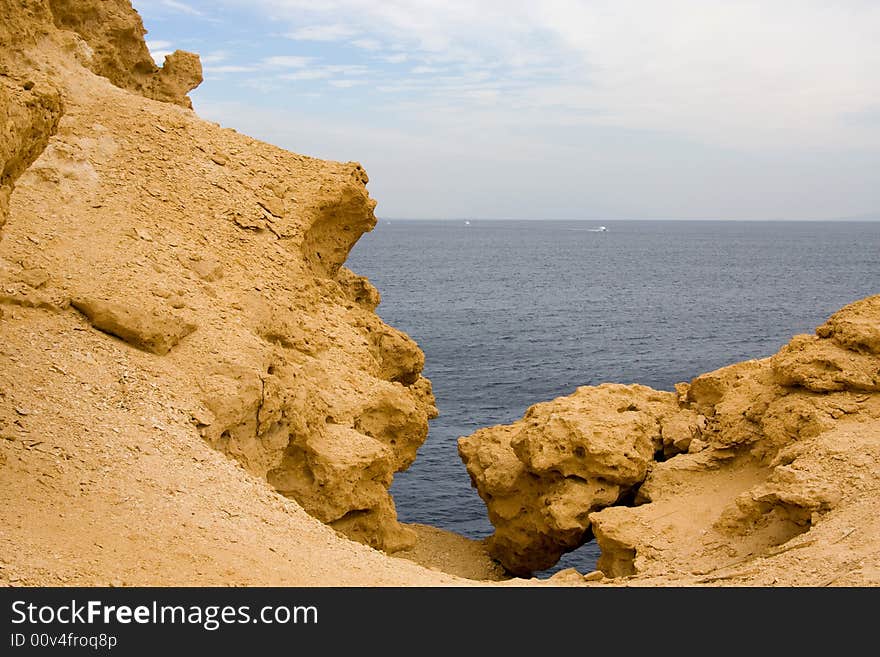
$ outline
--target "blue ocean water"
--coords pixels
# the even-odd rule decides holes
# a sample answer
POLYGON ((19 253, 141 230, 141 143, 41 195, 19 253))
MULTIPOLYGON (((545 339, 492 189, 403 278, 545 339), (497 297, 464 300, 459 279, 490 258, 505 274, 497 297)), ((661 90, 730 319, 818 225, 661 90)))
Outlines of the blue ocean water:
MULTIPOLYGON (((350 255, 347 266, 370 279, 382 293, 379 316, 415 339, 426 354, 425 375, 431 379, 440 412, 413 467, 396 476, 392 489, 401 520, 430 524, 478 539, 493 532, 484 508, 457 454, 456 440, 479 428, 517 420, 531 404, 570 393, 578 386, 606 382, 639 383, 670 391, 675 383, 728 364, 772 354, 796 333, 810 332, 844 304, 880 292, 880 222, 771 222, 607 221, 608 232, 594 232, 597 222, 381 220, 372 233, 363 236, 350 255)), ((599 551, 591 542, 568 555, 553 570, 573 566, 585 573, 593 568, 599 551)))

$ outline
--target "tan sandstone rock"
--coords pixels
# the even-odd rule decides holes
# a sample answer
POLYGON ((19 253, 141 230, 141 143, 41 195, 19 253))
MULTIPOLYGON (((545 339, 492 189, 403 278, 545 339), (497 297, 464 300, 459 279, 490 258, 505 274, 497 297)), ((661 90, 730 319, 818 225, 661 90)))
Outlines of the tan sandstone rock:
POLYGON ((751 561, 785 560, 792 549, 802 561, 812 559, 816 573, 841 554, 824 536, 860 516, 867 534, 877 537, 879 528, 864 520, 872 516, 877 497, 865 492, 880 481, 880 398, 878 394, 880 295, 851 304, 834 315, 811 336, 797 336, 772 358, 736 364, 698 377, 669 394, 644 388, 602 385, 532 407, 523 419, 511 425, 487 428, 460 440, 460 453, 496 527, 489 543, 493 555, 515 574, 547 567, 563 553, 595 535, 602 552, 597 566, 608 577, 655 576, 697 577, 698 582, 722 582, 757 577, 762 570, 726 570, 751 561))
MULTIPOLYGON (((354 242, 376 224, 362 166, 303 157, 197 119, 185 95, 201 78, 196 56, 177 52, 158 68, 146 49, 142 22, 127 0, 0 0, 0 498, 0 585, 433 585, 465 582, 340 538, 332 529, 389 552, 406 546, 409 559, 467 577, 500 578, 480 543, 400 525, 386 484, 413 461, 436 409, 417 345, 373 316, 380 295, 369 282, 342 266, 354 242), (76 296, 131 340, 168 345, 163 323, 177 307, 197 329, 160 357, 85 326, 69 299, 76 296)), ((880 297, 871 297, 836 312, 812 337, 799 338, 773 358, 741 363, 699 377, 667 394, 638 386, 600 386, 534 408, 526 421, 482 430, 462 441, 461 451, 499 529, 491 543, 519 571, 538 568, 595 534, 605 586, 627 577, 626 584, 877 585, 880 581, 880 396, 876 387, 880 297)), ((556 582, 599 581, 569 571, 556 582)))
POLYGON ((166 354, 185 337, 196 330, 196 326, 188 322, 170 311, 159 308, 145 308, 140 305, 125 305, 96 298, 81 297, 72 300, 71 305, 84 314, 95 328, 115 336, 136 347, 158 355, 166 354))
POLYGON ((607 385, 579 388, 574 394, 531 407, 522 420, 510 426, 484 429, 459 441, 459 452, 480 495, 484 499, 496 530, 489 543, 490 553, 514 574, 525 574, 552 566, 564 552, 576 548, 591 537, 589 513, 616 503, 644 479, 657 451, 663 452, 665 426, 667 447, 675 437, 698 435, 700 423, 696 413, 680 410, 675 393, 659 392, 643 386, 607 385))
POLYGON ((0 127, 2 134, 0 141, 0 232, 5 224, 11 194, 16 180, 42 152, 52 134, 56 131, 62 111, 62 103, 58 91, 46 85, 26 88, 30 83, 25 79, 3 73, 0 77, 0 127))
POLYGON ((52 18, 57 27, 70 31, 87 43, 82 60, 96 74, 106 77, 117 86, 157 100, 174 103, 191 108, 191 102, 186 94, 202 82, 202 69, 197 55, 179 50, 167 56, 163 67, 156 67, 143 39, 146 32, 139 15, 133 11, 129 0, 48 0, 52 18))
MULTIPOLYGON (((408 336, 384 324, 374 313, 380 295, 367 280, 342 267, 353 244, 376 224, 365 171, 358 163, 327 162, 295 154, 198 119, 185 94, 202 80, 198 56, 178 51, 157 68, 143 40, 144 25, 127 0, 40 0, 30 3, 0 0, 0 72, 0 123, 5 131, 0 146, 0 225, 9 212, 0 243, 0 305, 16 309, 4 314, 2 343, 12 349, 32 338, 31 326, 48 321, 65 336, 87 341, 77 309, 97 328, 100 347, 78 361, 79 347, 46 351, 52 367, 89 378, 127 362, 127 374, 101 383, 102 397, 133 409, 130 390, 134 380, 151 380, 164 397, 182 396, 180 412, 160 421, 166 406, 135 411, 117 428, 127 436, 143 424, 156 431, 179 429, 201 439, 303 506, 310 514, 354 539, 388 551, 414 546, 415 533, 398 523, 389 488, 394 474, 410 466, 436 412, 429 382, 421 376, 424 354, 408 336), (138 354, 103 334, 115 336, 146 353, 138 354)), ((80 408, 98 431, 102 425, 96 408, 80 408)), ((9 398, 31 394, 15 387, 9 398)))

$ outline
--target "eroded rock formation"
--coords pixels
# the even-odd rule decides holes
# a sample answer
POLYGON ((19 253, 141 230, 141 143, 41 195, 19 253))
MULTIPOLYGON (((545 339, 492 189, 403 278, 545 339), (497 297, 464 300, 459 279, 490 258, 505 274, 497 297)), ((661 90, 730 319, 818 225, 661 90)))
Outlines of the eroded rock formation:
POLYGON ((0 123, 3 127, 2 139, 0 139, 0 230, 2 230, 8 211, 10 197, 16 180, 32 163, 44 149, 50 137, 56 130, 62 109, 60 97, 56 89, 36 89, 33 80, 8 73, 0 73, 0 123))
MULTIPOLYGON (((523 574, 553 565, 561 555, 595 536, 602 551, 598 566, 607 576, 652 575, 703 576, 721 570, 722 574, 696 581, 714 581, 730 576, 722 567, 750 562, 816 543, 857 517, 869 519, 875 506, 880 454, 880 301, 877 295, 845 307, 817 329, 815 336, 797 336, 771 358, 737 364, 703 375, 669 393, 638 386, 605 385, 578 389, 574 394, 531 407, 522 420, 511 425, 483 429, 459 441, 459 451, 496 527, 489 549, 511 572, 523 574), (812 537, 789 547, 789 541, 809 531, 812 537)), ((876 536, 876 527, 862 527, 858 530, 876 536)))
MULTIPOLYGON (((357 540, 388 551, 412 547, 416 534, 399 524, 388 489, 394 474, 410 465, 436 411, 429 382, 420 375, 425 358, 410 337, 386 325, 373 313, 380 296, 369 282, 342 267, 351 247, 376 222, 364 170, 356 163, 327 162, 297 155, 197 119, 185 94, 202 79, 197 56, 177 51, 159 69, 144 45, 142 22, 126 0, 46 0, 28 3, 2 0, 0 113, 5 135, 0 146, 0 312, 3 344, 29 339, 29 327, 49 320, 61 330, 97 330, 109 349, 91 367, 113 369, 108 360, 135 359, 137 371, 155 380, 160 388, 185 397, 180 418, 210 444, 300 504, 311 514, 357 540)), ((0 400, 10 418, 16 419, 14 386, 0 400)), ((76 372, 69 353, 58 355, 57 371, 76 372)))
POLYGON ((596 387, 581 387, 572 395, 530 407, 522 420, 510 426, 483 429, 460 441, 459 451, 487 506, 496 531, 491 540, 491 552, 511 573, 526 574, 552 566, 564 552, 576 548, 589 538, 590 513, 625 500, 644 479, 658 452, 686 449, 693 438, 698 437, 702 419, 693 411, 679 407, 677 395, 640 386, 606 384, 596 387))
POLYGON ((132 8, 129 0, 47 0, 55 27, 72 32, 72 39, 81 40, 76 51, 82 62, 95 73, 107 78, 117 86, 156 100, 175 103, 191 109, 192 105, 186 94, 203 82, 200 59, 196 54, 178 50, 167 56, 161 69, 154 63, 144 40, 145 31, 141 18, 132 8))
MULTIPOLYGON (((185 95, 201 78, 196 56, 177 52, 159 69, 146 51, 141 21, 125 0, 0 0, 0 494, 0 585, 290 585, 461 584, 458 580, 342 539, 326 525, 386 551, 412 546, 415 533, 398 523, 388 488, 394 474, 412 463, 435 408, 418 346, 373 314, 380 296, 371 283, 342 266, 354 242, 375 224, 365 171, 355 163, 324 162, 284 151, 196 118, 185 95)), ((707 373, 672 393, 609 384, 535 407, 521 423, 481 431, 462 442, 462 453, 497 526, 496 554, 519 573, 541 567, 594 534, 603 550, 600 568, 611 577, 639 575, 642 583, 875 584, 880 581, 880 478, 879 296, 842 309, 812 336, 800 336, 776 356, 707 373)), ((498 578, 475 542, 421 528, 418 547, 402 552, 417 561, 468 577, 498 578)), ((579 574, 568 570, 555 581, 584 584, 579 574)), ((594 572, 586 580, 601 586, 615 582, 594 572)))

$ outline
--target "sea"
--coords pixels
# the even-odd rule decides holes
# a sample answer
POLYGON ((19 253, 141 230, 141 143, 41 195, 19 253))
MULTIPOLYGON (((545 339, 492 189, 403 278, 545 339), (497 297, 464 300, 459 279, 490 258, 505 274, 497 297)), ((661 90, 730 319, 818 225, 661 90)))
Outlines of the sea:
MULTIPOLYGON (((396 475, 391 489, 401 521, 429 524, 479 540, 493 532, 485 510, 457 453, 457 439, 480 428, 517 421, 530 405, 574 392, 575 387, 605 382, 640 383, 665 391, 702 373, 733 363, 772 355, 796 333, 810 333, 833 312, 856 299, 880 293, 880 222, 579 221, 419 220, 383 220, 353 248, 346 266, 370 279, 383 295, 377 311, 385 322, 409 334, 426 353, 425 375, 432 381, 440 416, 431 422, 429 435, 410 470, 396 475)), ((565 556, 541 577, 571 566, 589 573, 600 553, 593 540, 565 556)))

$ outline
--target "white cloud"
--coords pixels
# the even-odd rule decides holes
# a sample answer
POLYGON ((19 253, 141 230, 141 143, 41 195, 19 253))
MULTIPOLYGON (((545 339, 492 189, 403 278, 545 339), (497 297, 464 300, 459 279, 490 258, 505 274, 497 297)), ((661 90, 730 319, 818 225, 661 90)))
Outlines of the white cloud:
POLYGON ((417 66, 411 69, 411 73, 418 75, 428 74, 442 72, 445 70, 441 68, 423 65, 417 66))
POLYGON ((166 51, 170 49, 172 44, 168 41, 160 40, 146 40, 145 42, 147 47, 151 52, 159 50, 166 51))
POLYGON ((206 53, 200 53, 200 60, 203 65, 210 65, 225 61, 229 59, 230 55, 228 52, 220 50, 221 51, 214 51, 206 53))
MULTIPOLYGON (((265 93, 267 94, 277 90, 278 83, 276 79, 271 78, 248 76, 239 82, 240 86, 241 86, 253 89, 261 93, 265 93)), ((258 133, 252 131, 248 134, 254 135, 258 133)), ((229 124, 234 126, 234 123, 229 124)))
POLYGON ((298 81, 303 81, 324 79, 332 75, 330 71, 319 69, 303 69, 293 73, 283 74, 277 77, 285 80, 298 81))
POLYGON ((166 7, 178 12, 194 16, 204 16, 203 12, 185 3, 178 0, 161 0, 161 4, 166 7))
POLYGON ((307 66, 312 61, 312 57, 300 56, 293 56, 284 55, 280 56, 273 56, 265 58, 262 61, 263 66, 270 68, 302 68, 307 66))
POLYGON ((334 79, 328 81, 328 85, 338 88, 350 88, 362 85, 367 83, 363 80, 341 79, 334 79))
POLYGON ((326 70, 332 73, 346 75, 363 75, 368 73, 369 71, 368 67, 361 65, 328 65, 323 67, 326 70))
POLYGON ((335 47, 297 43, 294 48, 312 58, 260 51, 256 65, 262 73, 239 83, 278 93, 278 80, 318 80, 325 95, 299 105, 314 85, 285 84, 291 102, 276 113, 240 106, 214 106, 209 112, 243 130, 301 152, 337 159, 361 159, 371 173, 371 188, 382 203, 379 211, 402 216, 427 208, 438 215, 583 217, 583 212, 607 212, 607 217, 772 217, 807 218, 864 213, 880 206, 876 173, 880 165, 880 3, 868 0, 805 0, 777 2, 762 0, 505 0, 383 0, 218 0, 275 21, 278 33, 314 28, 311 35, 338 41, 335 47))
POLYGON ((476 101, 482 104, 493 104, 497 102, 501 94, 501 92, 497 89, 470 89, 462 92, 462 97, 476 101))
POLYGON ((368 74, 369 70, 366 66, 360 65, 324 65, 306 68, 289 73, 282 74, 278 76, 281 79, 296 81, 303 81, 324 79, 339 75, 346 76, 360 76, 368 74))
POLYGON ((406 53, 395 53, 395 54, 380 56, 378 59, 387 63, 399 64, 408 61, 409 57, 406 53))
POLYGON ((253 66, 239 65, 218 65, 206 67, 206 71, 211 74, 247 73, 256 71, 258 68, 253 66))
POLYGON ((588 5, 559 0, 543 3, 536 19, 587 66, 582 76, 589 86, 563 84, 532 91, 539 106, 548 100, 593 113, 601 123, 684 133, 708 141, 734 146, 778 144, 830 144, 848 138, 839 131, 838 118, 880 95, 880 76, 874 74, 880 64, 880 48, 874 36, 880 27, 880 10, 860 2, 823 3, 808 1, 796 5, 740 0, 735 3, 672 0, 662 3, 599 3, 588 5))
POLYGON ((303 27, 288 33, 284 35, 292 40, 313 41, 337 41, 351 37, 357 34, 357 30, 343 24, 329 24, 325 25, 314 25, 303 27))
POLYGON ((351 45, 364 50, 371 51, 381 50, 382 44, 380 40, 368 38, 362 38, 360 39, 351 40, 351 45))
POLYGON ((357 32, 360 38, 398 44, 408 52, 377 54, 376 60, 388 63, 418 62, 419 67, 454 65, 466 70, 494 70, 492 80, 531 79, 534 83, 511 102, 538 110, 554 107, 568 121, 580 120, 628 128, 662 131, 738 148, 795 147, 880 141, 876 127, 843 119, 864 112, 880 97, 880 4, 863 0, 771 2, 764 0, 593 0, 547 0, 537 3, 526 0, 424 0, 420 2, 357 0, 227 0, 259 8, 297 24, 312 24, 293 33, 305 38, 340 39, 357 32), (356 17, 356 25, 339 21, 340 17, 356 17))

